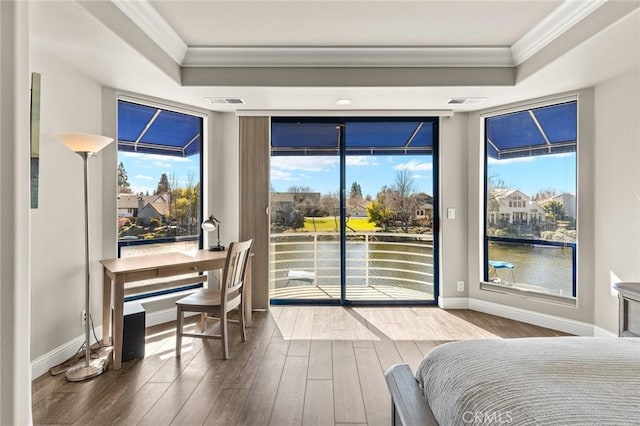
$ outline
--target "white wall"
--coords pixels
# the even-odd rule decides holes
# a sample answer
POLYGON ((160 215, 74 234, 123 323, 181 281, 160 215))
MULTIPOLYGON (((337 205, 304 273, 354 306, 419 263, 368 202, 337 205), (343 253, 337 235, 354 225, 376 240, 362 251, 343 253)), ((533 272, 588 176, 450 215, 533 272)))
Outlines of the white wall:
MULTIPOLYGON (((222 245, 228 246, 229 242, 239 240, 239 148, 238 117, 233 113, 211 113, 210 128, 212 139, 210 146, 208 189, 209 198, 208 203, 208 211, 205 207, 205 214, 212 213, 221 220, 220 234, 222 245)), ((217 237, 214 232, 208 236, 210 244, 214 244, 217 237)))
MULTIPOLYGON (((31 339, 31 360, 35 359, 84 333, 79 314, 84 307, 84 258, 83 162, 80 156, 72 152, 58 141, 52 134, 59 132, 82 132, 100 134, 102 129, 101 86, 97 83, 42 52, 32 49, 31 63, 32 70, 42 74, 40 175, 39 206, 31 215, 31 298, 32 316, 31 339)), ((96 327, 101 323, 102 273, 98 260, 102 258, 102 217, 103 207, 101 154, 89 159, 89 171, 91 282, 91 309, 96 327)))
POLYGON ((31 425, 31 373, 29 363, 29 330, 30 326, 29 303, 29 193, 29 58, 25 53, 29 47, 28 4, 19 2, 1 1, 0 7, 0 106, 0 197, 2 201, 0 205, 0 425, 31 425))
POLYGON ((441 249, 440 258, 440 298, 452 298, 467 297, 468 289, 467 229, 468 225, 467 218, 468 209, 467 190, 468 171, 467 164, 467 138, 468 114, 460 113, 448 118, 440 119, 439 167, 440 207, 440 245, 441 249), (457 291, 456 281, 465 281, 465 291, 461 292, 457 291), (455 219, 447 219, 447 208, 455 208, 455 219))
POLYGON ((595 174, 595 204, 596 224, 595 253, 595 297, 596 301, 594 318, 596 326, 615 333, 618 333, 618 299, 611 293, 611 284, 617 280, 628 281, 640 281, 640 78, 640 70, 618 77, 595 86, 595 111, 597 120, 595 134, 596 139, 595 154, 596 161, 595 174))

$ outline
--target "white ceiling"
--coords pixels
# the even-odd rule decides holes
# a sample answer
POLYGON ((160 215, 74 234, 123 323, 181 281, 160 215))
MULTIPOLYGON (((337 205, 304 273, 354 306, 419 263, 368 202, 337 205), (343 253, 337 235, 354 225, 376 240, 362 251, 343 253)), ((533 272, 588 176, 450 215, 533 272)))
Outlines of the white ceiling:
POLYGON ((510 46, 556 8, 562 1, 533 1, 363 1, 359 0, 327 1, 217 1, 207 2, 152 0, 151 4, 189 46, 435 46, 510 46))
POLYGON ((128 91, 222 112, 238 109, 384 109, 448 109, 468 111, 585 87, 640 67, 640 2, 564 1, 330 1, 297 0, 275 1, 106 0, 81 3, 72 1, 30 2, 32 50, 54 56, 105 85, 128 91), (386 79, 398 75, 398 81, 379 87, 357 84, 358 68, 347 70, 357 83, 315 84, 314 72, 323 67, 335 78, 341 76, 340 66, 391 67, 377 71, 386 79), (410 84, 402 81, 403 66, 421 67, 425 75, 461 75, 460 83, 446 83, 410 84), (249 76, 207 83, 223 66, 235 66, 249 76), (276 78, 291 65, 303 67, 295 71, 306 82, 298 88, 276 78), (513 69, 514 81, 489 84, 485 76, 502 69, 513 69), (487 97, 483 104, 451 107, 445 102, 452 97, 487 97), (246 105, 210 105, 205 97, 242 97, 246 105), (202 83, 195 83, 186 77, 191 70, 202 71, 202 83), (352 105, 336 106, 336 99, 351 98, 352 105), (415 57, 424 63, 415 66, 415 57))

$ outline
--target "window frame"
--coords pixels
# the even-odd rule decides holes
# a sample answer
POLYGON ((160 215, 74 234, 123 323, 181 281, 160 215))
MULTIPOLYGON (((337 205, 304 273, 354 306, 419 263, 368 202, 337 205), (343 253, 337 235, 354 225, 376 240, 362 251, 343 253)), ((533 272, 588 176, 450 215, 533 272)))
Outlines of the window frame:
MULTIPOLYGON (((121 93, 116 96, 116 135, 118 135, 119 117, 118 112, 118 104, 122 101, 198 117, 201 124, 200 130, 201 134, 201 140, 199 166, 199 214, 201 219, 204 219, 205 203, 206 205, 205 174, 204 168, 205 162, 206 141, 208 140, 208 116, 205 112, 190 109, 168 102, 167 103, 142 97, 133 96, 121 93)), ((198 249, 203 249, 204 245, 204 231, 198 226, 199 231, 197 236, 182 236, 166 237, 146 240, 142 239, 136 240, 122 240, 117 237, 117 227, 116 233, 117 258, 121 258, 121 252, 123 247, 127 247, 154 244, 168 244, 177 242, 192 241, 198 241, 198 249)), ((201 288, 205 285, 203 282, 178 287, 139 294, 125 297, 125 302, 135 300, 143 300, 155 297, 201 288)), ((119 156, 121 152, 116 145, 116 164, 119 164, 119 156)), ((118 194, 116 181, 116 196, 118 194)))
MULTIPOLYGON (((579 191, 579 162, 580 151, 578 147, 580 138, 579 129, 580 105, 579 98, 576 94, 567 96, 552 98, 543 101, 523 103, 510 108, 495 110, 480 115, 481 124, 482 166, 483 177, 482 210, 481 242, 482 250, 480 258, 481 262, 481 278, 480 289, 513 294, 575 306, 578 299, 577 275, 578 267, 578 238, 573 242, 565 242, 535 239, 489 236, 488 231, 491 216, 489 209, 489 161, 487 119, 494 117, 572 102, 576 102, 576 134, 575 167, 576 184, 575 188, 576 206, 575 228, 579 235, 578 207, 579 191), (516 286, 506 286, 491 282, 489 278, 490 271, 489 258, 489 245, 490 241, 518 244, 533 244, 546 246, 570 248, 572 263, 572 294, 568 296, 520 288, 516 286)), ((495 215, 496 223, 500 221, 504 213, 497 212, 495 215)))

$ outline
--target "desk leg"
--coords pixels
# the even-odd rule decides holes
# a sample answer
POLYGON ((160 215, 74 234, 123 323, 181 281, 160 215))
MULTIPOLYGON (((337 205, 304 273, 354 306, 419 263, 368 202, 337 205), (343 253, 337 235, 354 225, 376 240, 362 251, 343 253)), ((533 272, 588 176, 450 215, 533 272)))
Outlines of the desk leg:
POLYGON ((244 302, 245 312, 245 326, 253 326, 252 313, 252 264, 251 257, 249 257, 247 268, 245 274, 245 298, 244 302))
POLYGON ((103 318, 102 325, 102 345, 110 345, 111 327, 111 293, 112 283, 111 278, 108 277, 105 271, 103 271, 103 304, 102 308, 103 310, 102 314, 103 318))
POLYGON ((116 371, 121 368, 122 360, 123 330, 124 284, 124 276, 116 276, 114 303, 114 319, 113 342, 113 357, 114 363, 113 367, 116 371))

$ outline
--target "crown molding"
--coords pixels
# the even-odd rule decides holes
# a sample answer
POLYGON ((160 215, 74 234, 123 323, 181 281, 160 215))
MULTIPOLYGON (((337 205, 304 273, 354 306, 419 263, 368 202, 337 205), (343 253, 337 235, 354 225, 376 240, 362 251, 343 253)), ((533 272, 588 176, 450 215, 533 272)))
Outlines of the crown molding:
POLYGON ((147 0, 132 1, 128 0, 110 0, 113 4, 129 18, 178 64, 184 67, 511 67, 519 65, 608 1, 606 0, 566 0, 537 25, 509 47, 466 47, 462 46, 440 47, 190 47, 147 0))
POLYGON ((188 67, 513 67, 513 61, 509 47, 188 47, 183 66, 188 67))
POLYGON ((512 45, 511 50, 515 66, 519 65, 539 51, 601 6, 607 2, 607 0, 591 0, 585 1, 565 0, 564 2, 512 45))
POLYGON ((176 32, 148 1, 110 0, 114 5, 130 19, 179 65, 182 65, 187 51, 188 46, 176 32))

